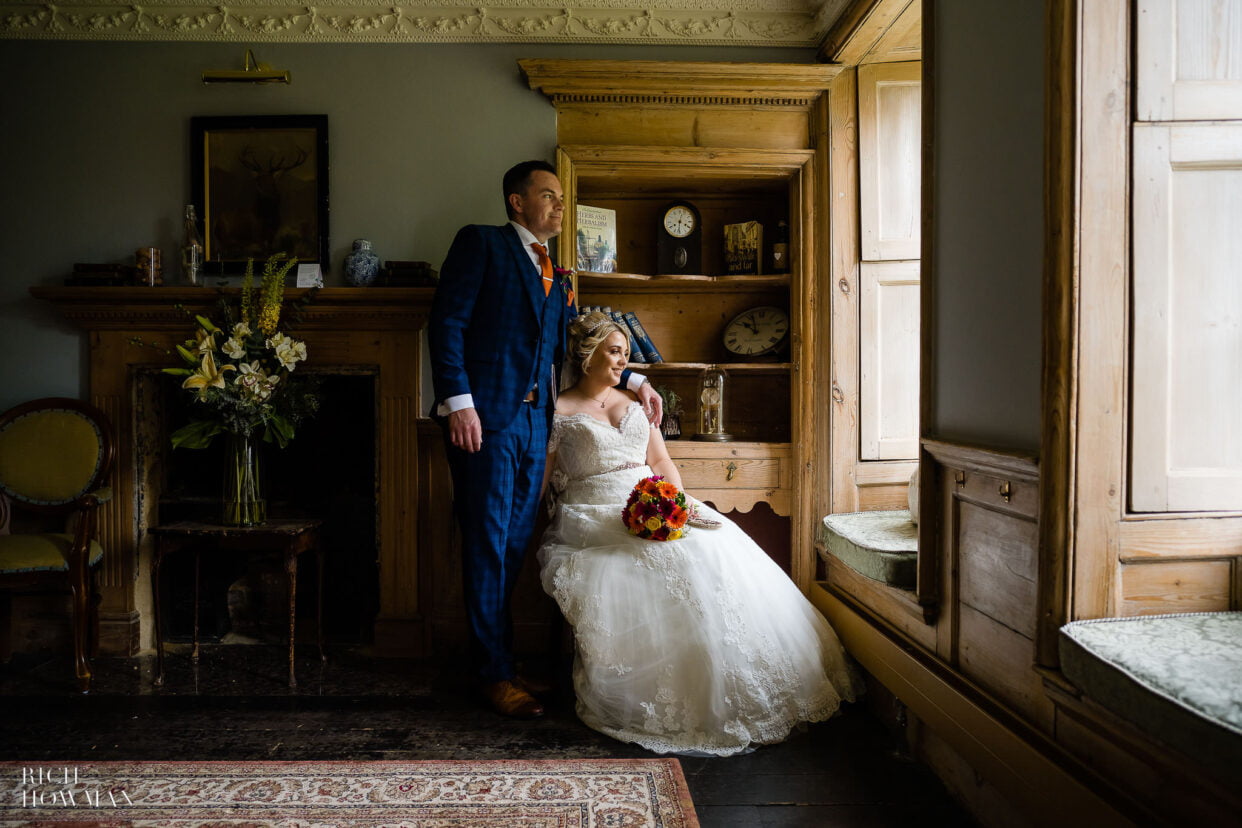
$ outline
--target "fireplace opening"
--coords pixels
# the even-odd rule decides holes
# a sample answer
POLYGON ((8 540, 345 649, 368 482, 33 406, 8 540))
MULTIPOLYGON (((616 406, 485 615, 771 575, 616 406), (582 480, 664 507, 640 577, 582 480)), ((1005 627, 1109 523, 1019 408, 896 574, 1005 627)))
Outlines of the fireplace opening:
MULTIPOLYGON (((355 372, 318 374, 320 410, 297 428, 296 437, 283 449, 265 442, 261 461, 268 518, 315 517, 323 521, 319 537, 324 554, 323 620, 326 641, 369 643, 379 606, 378 546, 377 541, 376 374, 365 369, 355 372)), ((277 643, 287 635, 287 578, 278 554, 234 553, 204 547, 200 553, 199 640, 232 643, 277 643)), ((158 523, 185 520, 219 521, 226 441, 218 437, 206 450, 172 449, 166 435, 194 416, 194 403, 172 377, 160 377, 154 410, 160 412, 164 450, 159 482, 158 523)), ((166 640, 190 640, 193 628, 193 554, 166 557, 161 570, 162 613, 166 640)), ((316 567, 313 555, 299 559, 297 612, 299 627, 315 624, 316 567)))

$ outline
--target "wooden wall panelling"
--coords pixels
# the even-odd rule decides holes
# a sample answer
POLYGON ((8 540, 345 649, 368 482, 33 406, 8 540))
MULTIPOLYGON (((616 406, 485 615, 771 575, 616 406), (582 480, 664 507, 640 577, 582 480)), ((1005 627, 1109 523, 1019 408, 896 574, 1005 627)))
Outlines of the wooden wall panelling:
POLYGON ((1125 489, 1125 425, 1128 415, 1126 391, 1129 244, 1128 205, 1130 106, 1128 63, 1130 56, 1128 0, 1095 0, 1077 5, 1079 65, 1077 117, 1079 121, 1075 176, 1080 185, 1074 226, 1057 228, 1072 235, 1078 250, 1076 268, 1060 276, 1063 283, 1077 285, 1069 329, 1045 334, 1064 337, 1076 356, 1070 381, 1078 397, 1072 413, 1062 408, 1045 420, 1046 427, 1074 433, 1074 454, 1063 471, 1071 476, 1059 490, 1072 500, 1048 504, 1048 510, 1065 509, 1072 528, 1066 564, 1072 605, 1068 620, 1115 615, 1119 524, 1125 489))
POLYGON ((1242 797, 1236 789, 1230 791, 1196 766, 1195 760, 1153 742, 1128 721, 1078 693, 1072 686, 1049 682, 1048 692, 1056 707, 1056 739, 1065 749, 1104 776, 1121 784, 1143 811, 1131 815, 1136 823, 1142 825, 1179 825, 1216 826, 1234 823, 1242 806, 1242 797))
POLYGON ((816 190, 819 194, 820 205, 814 215, 814 225, 818 241, 807 277, 813 284, 817 297, 817 319, 821 325, 827 320, 827 331, 816 339, 814 347, 807 352, 815 369, 809 393, 814 413, 813 431, 807 435, 809 446, 808 456, 812 459, 813 502, 811 515, 822 516, 832 512, 834 487, 837 476, 833 426, 838 407, 833 398, 835 365, 832 356, 835 339, 835 280, 833 276, 837 242, 832 225, 836 210, 835 178, 836 160, 831 150, 830 103, 837 93, 835 86, 818 100, 812 114, 816 153, 816 190))
POLYGON ((920 150, 921 66, 918 62, 865 65, 858 68, 858 113, 861 257, 868 261, 917 259, 920 251, 920 150))
POLYGON ((1143 121, 1242 119, 1242 80, 1237 71, 1238 62, 1242 59, 1242 32, 1237 4, 1232 2, 1188 2, 1184 0, 1138 0, 1135 14, 1137 47, 1142 59, 1137 62, 1137 118, 1143 121))
POLYGON ((985 614, 995 621, 1033 640, 1035 635, 1036 575, 1036 526, 1034 521, 996 510, 976 501, 964 492, 957 495, 959 503, 956 552, 960 601, 985 614))
POLYGON ((861 575, 829 554, 826 558, 826 581, 834 589, 846 593, 884 619, 907 638, 931 654, 937 653, 937 629, 925 622, 921 609, 911 592, 895 588, 861 575))
POLYGON ((1218 558, 1242 555, 1242 518, 1214 516, 1209 519, 1198 517, 1159 518, 1123 521, 1119 526, 1121 552, 1120 557, 1123 562, 1151 562, 1163 559, 1218 558))
POLYGON ((817 197, 815 155, 811 154, 791 181, 789 195, 792 238, 799 239, 790 263, 794 275, 790 299, 792 352, 794 377, 790 398, 793 408, 794 468, 791 497, 794 501, 792 520, 791 578, 805 592, 813 582, 816 569, 816 559, 813 541, 821 515, 813 510, 813 465, 823 459, 814 453, 814 394, 819 366, 813 359, 826 307, 816 291, 817 283, 811 275, 821 244, 817 231, 816 215, 822 198, 817 197))
POLYGON ((964 602, 960 608, 958 635, 958 666, 961 672, 1002 699, 1014 710, 1048 734, 1053 734, 1053 706, 1045 694, 1041 677, 1034 669, 1035 659, 1034 640, 996 621, 964 602))
POLYGON ((859 394, 860 459, 864 461, 910 459, 918 457, 919 423, 919 324, 920 300, 919 261, 861 262, 860 267, 859 394))
POLYGON ((1077 3, 1073 0, 1049 0, 1045 17, 1047 29, 1045 119, 1045 230, 1042 303, 1043 359, 1041 382, 1041 409, 1042 413, 1040 494, 1039 553, 1036 654, 1038 664, 1049 669, 1059 667, 1058 632, 1070 616, 1068 583, 1074 527, 1073 468, 1077 395, 1075 384, 1076 245, 1075 241, 1077 114, 1077 3))
POLYGON ((831 247, 829 293, 831 352, 831 460, 833 468, 831 486, 831 513, 859 511, 859 494, 853 472, 858 460, 859 432, 859 385, 858 381, 859 311, 858 187, 857 70, 850 68, 838 75, 829 90, 831 165, 828 203, 831 229, 829 235, 831 247))
POLYGON ((1188 612, 1224 611, 1230 609, 1234 573, 1232 559, 1217 560, 1165 561, 1122 565, 1120 572, 1120 597, 1119 614, 1125 616, 1188 612))
POLYGON ((636 106, 629 104, 584 104, 563 106, 558 109, 557 122, 558 140, 565 144, 600 143, 635 146, 690 146, 713 147, 742 146, 773 149, 800 149, 809 145, 809 120, 806 112, 782 107, 753 107, 744 112, 721 108, 657 105, 636 106), (606 119, 609 128, 602 135, 598 124, 606 119))
MULTIPOLYGON (((921 266, 920 321, 919 417, 921 438, 933 437, 932 424, 936 422, 936 359, 937 311, 935 287, 936 260, 935 255, 936 200, 935 153, 935 78, 936 64, 935 31, 936 0, 924 0, 921 37, 923 48, 923 82, 921 86, 921 173, 920 260, 921 266)), ((944 551, 941 521, 920 519, 918 534, 920 553, 918 560, 916 596, 930 622, 939 611, 941 596, 940 570, 944 551)), ((918 508, 920 515, 939 515, 943 498, 940 475, 936 470, 933 456, 920 439, 918 508)))

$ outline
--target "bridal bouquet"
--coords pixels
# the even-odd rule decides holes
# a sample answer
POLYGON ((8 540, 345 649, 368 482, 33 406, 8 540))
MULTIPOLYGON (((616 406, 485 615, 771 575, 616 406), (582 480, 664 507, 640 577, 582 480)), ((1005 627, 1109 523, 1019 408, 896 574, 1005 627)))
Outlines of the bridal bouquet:
POLYGON ((687 522, 691 516, 687 504, 686 495, 662 476, 656 475, 640 480, 633 489, 622 512, 622 522, 630 533, 644 539, 663 541, 679 539, 690 531, 687 522))

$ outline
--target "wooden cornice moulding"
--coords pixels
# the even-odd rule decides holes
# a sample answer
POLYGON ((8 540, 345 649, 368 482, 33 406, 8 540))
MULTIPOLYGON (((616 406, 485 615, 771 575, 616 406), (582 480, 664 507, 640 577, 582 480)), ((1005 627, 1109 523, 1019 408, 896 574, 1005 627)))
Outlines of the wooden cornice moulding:
MULTIPOLYGON (((190 330, 192 322, 185 311, 197 313, 211 312, 222 297, 235 303, 241 289, 234 288, 70 287, 32 286, 30 295, 53 303, 67 320, 86 330, 190 330)), ((304 311, 296 329, 301 330, 416 330, 426 323, 434 288, 321 288, 304 311)), ((310 289, 285 289, 285 314, 291 301, 305 295, 310 289)))
POLYGON ((1009 477, 1022 481, 1035 482, 1039 480, 1038 458, 1028 453, 1004 451, 929 439, 922 439, 922 446, 941 465, 992 476, 1009 477))
POLYGON ((56 2, 8 2, 0 2, 0 39, 24 39, 326 43, 566 43, 817 47, 838 11, 841 0, 647 0, 640 5, 619 0, 585 0, 569 7, 531 0, 496 0, 486 5, 456 4, 427 0, 390 4, 353 0, 331 0, 325 6, 244 0, 234 3, 188 3, 183 0, 149 0, 143 3, 72 0, 56 2))
POLYGON ((541 92, 555 103, 680 104, 707 106, 765 106, 807 108, 826 90, 841 68, 820 64, 788 64, 725 62, 682 62, 553 59, 522 59, 518 62, 531 88, 541 92))

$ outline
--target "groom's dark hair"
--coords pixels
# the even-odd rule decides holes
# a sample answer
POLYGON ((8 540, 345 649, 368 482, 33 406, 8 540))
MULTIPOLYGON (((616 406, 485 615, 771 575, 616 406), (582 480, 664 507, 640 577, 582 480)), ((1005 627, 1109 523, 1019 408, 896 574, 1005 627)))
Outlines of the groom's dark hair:
POLYGON ((509 169, 504 175, 502 185, 506 214, 511 219, 514 214, 508 198, 512 194, 523 194, 529 185, 532 174, 536 171, 544 171, 556 175, 556 169, 546 161, 538 160, 530 160, 518 164, 509 169))

